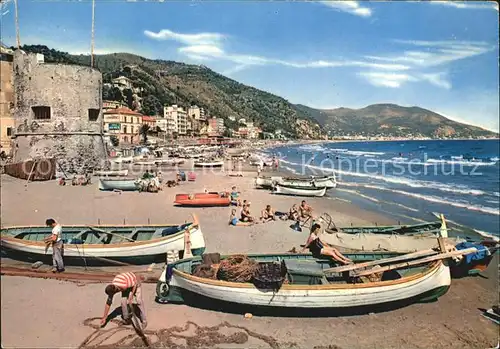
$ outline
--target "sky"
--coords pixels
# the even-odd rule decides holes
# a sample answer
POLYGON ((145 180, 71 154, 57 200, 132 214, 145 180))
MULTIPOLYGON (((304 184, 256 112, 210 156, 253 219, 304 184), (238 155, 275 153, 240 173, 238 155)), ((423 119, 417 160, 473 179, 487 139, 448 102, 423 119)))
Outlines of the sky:
MULTIPOLYGON (((427 108, 455 120, 499 131, 499 50, 498 5, 493 2, 454 2, 432 1, 411 2, 327 1, 224 1, 135 1, 95 0, 95 53, 129 52, 150 58, 171 60, 204 65, 235 80, 278 95, 292 102, 324 109, 341 107, 358 108, 377 103, 389 103, 427 108)), ((72 1, 18 0, 18 13, 21 44, 41 44, 70 53, 85 54, 90 53, 92 6, 91 0, 72 1)), ((8 45, 16 43, 14 5, 12 0, 3 1, 1 12, 1 41, 8 45)))

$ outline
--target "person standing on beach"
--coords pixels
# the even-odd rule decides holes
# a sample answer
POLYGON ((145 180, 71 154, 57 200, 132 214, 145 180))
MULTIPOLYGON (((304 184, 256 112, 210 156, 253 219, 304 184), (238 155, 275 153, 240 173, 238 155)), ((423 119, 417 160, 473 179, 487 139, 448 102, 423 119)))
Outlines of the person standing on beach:
POLYGON ((110 307, 111 307, 113 298, 116 293, 121 292, 121 299, 122 317, 125 324, 130 324, 132 315, 129 312, 128 305, 132 305, 134 296, 136 297, 137 303, 140 310, 140 316, 144 329, 147 324, 144 304, 142 296, 141 277, 131 272, 126 272, 117 275, 109 285, 105 288, 105 292, 108 296, 105 307, 104 314, 100 323, 101 327, 105 326, 110 307))
POLYGON ((64 245, 62 239, 62 226, 53 219, 51 218, 46 220, 46 226, 52 227, 52 232, 50 236, 44 239, 44 243, 52 245, 53 252, 52 257, 53 263, 53 267, 52 272, 64 272, 65 270, 63 261, 64 245))

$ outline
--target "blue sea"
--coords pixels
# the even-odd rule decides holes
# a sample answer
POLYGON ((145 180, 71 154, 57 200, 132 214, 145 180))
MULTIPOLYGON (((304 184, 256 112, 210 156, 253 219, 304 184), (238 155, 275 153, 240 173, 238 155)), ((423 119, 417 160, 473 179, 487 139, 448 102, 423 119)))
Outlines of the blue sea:
POLYGON ((500 232, 500 144, 498 140, 429 140, 423 141, 344 142, 276 147, 265 152, 270 155, 277 155, 281 160, 281 167, 301 175, 328 175, 334 172, 339 183, 338 188, 330 190, 327 195, 333 200, 347 201, 367 209, 378 211, 390 216, 404 224, 412 224, 436 219, 435 213, 443 213, 450 224, 450 235, 474 238, 485 233, 498 236, 500 232))

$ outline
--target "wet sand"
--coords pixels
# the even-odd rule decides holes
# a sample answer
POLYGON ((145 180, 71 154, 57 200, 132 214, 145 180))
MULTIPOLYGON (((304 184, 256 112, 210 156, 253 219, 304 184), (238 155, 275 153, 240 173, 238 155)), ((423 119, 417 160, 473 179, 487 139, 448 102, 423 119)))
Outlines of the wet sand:
MULTIPOLYGON (((144 284, 144 296, 148 317, 148 331, 166 330, 174 344, 201 348, 214 347, 289 348, 492 348, 498 344, 498 326, 481 316, 479 308, 488 308, 498 303, 498 257, 484 274, 489 278, 478 277, 453 280, 451 290, 435 303, 417 304, 390 312, 348 317, 300 318, 257 316, 246 320, 242 314, 232 314, 181 305, 155 303, 155 284, 144 284), (195 330, 194 325, 185 332, 172 326, 185 326, 190 321, 200 326, 215 326, 225 322, 249 330, 229 328, 195 330), (204 343, 202 338, 212 338, 204 343), (232 334, 231 338, 222 336, 232 334)), ((253 215, 258 216, 266 204, 271 204, 277 211, 287 211, 293 203, 300 203, 300 198, 273 195, 266 191, 253 188, 253 173, 244 173, 244 177, 228 177, 223 173, 199 173, 196 183, 184 182, 178 188, 166 188, 158 194, 131 192, 99 192, 96 179, 91 187, 58 186, 56 182, 31 183, 25 188, 25 182, 3 175, 1 191, 1 210, 2 226, 17 225, 41 225, 50 216, 64 224, 124 224, 171 223, 183 223, 193 211, 198 215, 206 240, 207 252, 235 253, 284 252, 303 243, 307 237, 307 231, 297 232, 289 228, 290 222, 279 221, 247 227, 229 227, 227 223, 231 208, 176 208, 172 203, 176 193, 188 192, 229 190, 235 184, 241 192, 241 197, 250 201, 253 215)), ((89 284, 82 286, 69 282, 8 276, 2 276, 1 291, 2 347, 77 347, 90 335, 94 334, 87 347, 117 343, 132 345, 140 343, 130 328, 121 328, 110 322, 104 331, 97 332, 93 327, 99 320, 87 320, 102 316, 105 299, 104 284, 89 284)), ((309 202, 318 214, 328 211, 338 226, 354 224, 389 224, 395 222, 376 213, 364 211, 347 202, 324 198, 308 198, 309 202)), ((164 171, 164 179, 174 176, 164 171)), ((155 335, 151 331, 149 335, 155 342, 155 335)), ((115 299, 114 307, 119 305, 115 299)))

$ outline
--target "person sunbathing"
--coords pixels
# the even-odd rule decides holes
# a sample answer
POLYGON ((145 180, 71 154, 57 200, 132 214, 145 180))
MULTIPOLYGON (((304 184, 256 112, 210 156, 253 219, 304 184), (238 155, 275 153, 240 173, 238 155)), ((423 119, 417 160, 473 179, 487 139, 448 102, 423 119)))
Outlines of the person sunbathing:
POLYGON ((343 255, 335 248, 322 241, 319 237, 321 227, 318 223, 314 223, 307 241, 305 247, 300 251, 303 252, 307 249, 310 251, 315 258, 319 258, 322 256, 326 256, 330 257, 339 262, 343 264, 349 264, 353 261, 343 255))
POLYGON ((229 221, 229 225, 236 226, 248 226, 253 225, 253 222, 243 222, 239 220, 236 216, 236 209, 232 209, 231 214, 229 221))
POLYGON ((260 217, 263 222, 268 222, 272 220, 276 220, 275 212, 274 211, 271 206, 272 205, 267 205, 265 209, 261 212, 261 217, 260 217))
POLYGON ((312 208, 311 206, 307 204, 305 200, 304 199, 301 203, 301 204, 299 207, 299 220, 304 221, 306 221, 312 218, 312 208))

